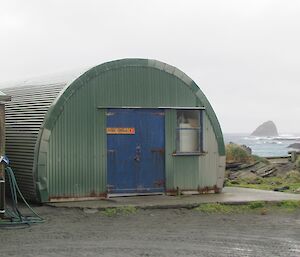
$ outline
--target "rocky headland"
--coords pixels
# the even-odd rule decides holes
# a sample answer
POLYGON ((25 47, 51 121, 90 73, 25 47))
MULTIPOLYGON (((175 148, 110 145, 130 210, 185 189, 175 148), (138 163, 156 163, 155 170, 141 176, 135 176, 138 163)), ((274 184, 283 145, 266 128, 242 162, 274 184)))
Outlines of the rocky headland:
POLYGON ((261 137, 259 136, 268 137, 275 137, 279 135, 278 132, 277 128, 274 122, 272 121, 268 121, 266 122, 265 122, 259 126, 252 132, 251 136, 256 136, 261 137))

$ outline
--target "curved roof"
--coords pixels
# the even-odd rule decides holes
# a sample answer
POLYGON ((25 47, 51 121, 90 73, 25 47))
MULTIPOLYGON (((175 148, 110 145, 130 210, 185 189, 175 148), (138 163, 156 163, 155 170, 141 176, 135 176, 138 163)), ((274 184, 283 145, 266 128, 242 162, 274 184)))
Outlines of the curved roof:
POLYGON ((76 89, 89 80, 98 75, 108 70, 118 69, 122 67, 138 66, 143 67, 148 67, 155 68, 175 76, 181 80, 196 94, 199 99, 201 104, 205 107, 209 119, 212 124, 217 139, 219 150, 219 155, 225 155, 225 150, 222 131, 216 115, 211 105, 208 100, 204 94, 194 81, 183 72, 177 68, 168 64, 156 60, 142 59, 122 59, 101 64, 90 69, 83 73, 82 75, 67 83, 64 89, 56 99, 56 100, 53 104, 53 108, 50 109, 45 120, 44 128, 50 129, 54 124, 55 117, 62 109, 62 107, 67 100, 76 90, 76 89), (63 95, 65 97, 59 97, 63 95), (72 84, 72 87, 69 86, 72 84))
POLYGON ((64 105, 77 89, 93 78, 107 71, 127 67, 148 67, 160 70, 178 78, 183 81, 198 98, 201 106, 205 107, 208 118, 212 125, 217 140, 219 153, 220 155, 225 156, 225 150, 223 137, 220 125, 213 109, 206 97, 194 81, 177 68, 162 62, 154 60, 142 59, 122 59, 101 64, 92 68, 51 76, 14 83, 2 84, 0 87, 8 86, 2 89, 3 92, 12 96, 12 101, 6 105, 7 141, 7 155, 15 160, 12 165, 24 182, 22 186, 26 187, 26 191, 31 193, 26 197, 33 199, 35 195, 35 189, 32 183, 32 173, 34 174, 37 167, 37 159, 40 148, 44 146, 40 143, 43 132, 52 128, 63 109, 64 105))

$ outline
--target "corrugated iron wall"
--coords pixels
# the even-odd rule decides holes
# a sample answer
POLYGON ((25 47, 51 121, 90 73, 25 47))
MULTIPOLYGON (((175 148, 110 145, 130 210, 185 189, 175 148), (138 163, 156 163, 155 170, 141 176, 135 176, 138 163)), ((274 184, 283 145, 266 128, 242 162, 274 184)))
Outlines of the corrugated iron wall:
POLYGON ((106 136, 105 132, 106 124, 106 109, 99 110, 95 104, 94 99, 98 97, 94 95, 94 90, 87 86, 78 91, 68 102, 56 123, 56 125, 51 132, 49 139, 49 148, 47 152, 47 175, 49 198, 57 200, 64 198, 80 198, 101 196, 106 190, 106 136))
POLYGON ((10 164, 14 171, 20 188, 27 199, 35 199, 36 195, 35 189, 33 169, 33 164, 35 156, 36 144, 38 139, 40 128, 43 122, 46 113, 54 100, 65 85, 66 84, 51 84, 49 85, 32 85, 2 89, 6 94, 12 96, 12 101, 6 104, 6 153, 11 162, 10 164))
POLYGON ((206 154, 199 156, 174 156, 173 154, 176 150, 176 131, 175 129, 177 120, 176 119, 176 110, 166 110, 166 133, 166 166, 167 190, 176 190, 178 188, 182 190, 195 190, 207 188, 213 188, 217 183, 217 179, 219 171, 220 156, 218 152, 218 147, 215 135, 211 124, 205 113, 204 116, 204 150, 206 154))
MULTIPOLYGON (((49 150, 47 156, 47 175, 49 198, 55 200, 62 198, 82 198, 101 195, 106 192, 106 135, 105 130, 106 124, 105 107, 122 106, 138 106, 142 107, 169 106, 195 107, 198 102, 196 95, 178 78, 160 70, 141 67, 124 67, 116 70, 109 70, 85 83, 79 81, 82 85, 77 88, 64 106, 63 111, 56 121, 49 138, 49 150)), ((208 153, 204 156, 172 156, 176 148, 176 110, 166 110, 166 167, 167 189, 173 190, 177 188, 189 190, 196 190, 200 187, 215 186, 218 169, 218 145, 209 119, 205 116, 205 142, 204 146, 208 153)))
POLYGON ((213 187, 217 184, 217 180, 219 169, 220 156, 218 152, 218 147, 215 134, 214 134, 212 126, 209 120, 205 114, 204 119, 204 128, 205 126, 204 135, 204 151, 208 153, 206 154, 200 158, 199 163, 199 168, 198 166, 200 177, 201 175, 200 186, 202 188, 209 187, 213 187))
MULTIPOLYGON (((37 200, 36 188, 42 203, 50 199, 96 197, 106 192, 106 160, 107 156, 106 147, 106 108, 116 106, 162 107, 162 106, 191 107, 204 105, 201 101, 208 101, 201 92, 196 94, 197 87, 193 81, 174 67, 152 60, 122 60, 98 66, 90 70, 62 91, 66 83, 29 85, 4 89, 5 93, 12 96, 12 102, 7 105, 7 153, 10 158, 21 188, 27 198, 37 200), (61 91, 61 97, 57 98, 61 91)), ((166 167, 167 189, 196 189, 200 187, 214 186, 219 173, 222 169, 219 154, 223 155, 224 149, 222 136, 217 120, 213 111, 209 105, 208 109, 210 120, 205 114, 204 149, 208 154, 201 156, 171 156, 176 148, 176 110, 166 110, 166 167), (214 131, 218 131, 218 141, 214 131)))
POLYGON ((74 92, 65 105, 52 130, 49 139, 49 150, 47 156, 47 174, 49 198, 53 200, 57 200, 61 198, 82 198, 94 196, 98 196, 106 192, 106 160, 107 156, 106 147, 106 135, 105 131, 106 125, 106 109, 97 108, 100 106, 108 107, 119 106, 139 106, 143 107, 162 106, 195 106, 197 102, 197 97, 181 80, 176 77, 157 69, 152 69, 140 67, 126 67, 116 70, 109 70, 85 83, 74 92))

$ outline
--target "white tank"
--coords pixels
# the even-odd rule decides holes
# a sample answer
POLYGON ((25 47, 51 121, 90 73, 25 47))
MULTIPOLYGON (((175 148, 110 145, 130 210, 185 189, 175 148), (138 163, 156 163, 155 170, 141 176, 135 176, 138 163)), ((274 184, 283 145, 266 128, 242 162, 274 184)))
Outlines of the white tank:
POLYGON ((179 126, 179 128, 183 128, 183 130, 179 130, 179 151, 182 152, 194 152, 198 151, 198 130, 192 130, 193 127, 190 124, 186 123, 180 123, 179 126))

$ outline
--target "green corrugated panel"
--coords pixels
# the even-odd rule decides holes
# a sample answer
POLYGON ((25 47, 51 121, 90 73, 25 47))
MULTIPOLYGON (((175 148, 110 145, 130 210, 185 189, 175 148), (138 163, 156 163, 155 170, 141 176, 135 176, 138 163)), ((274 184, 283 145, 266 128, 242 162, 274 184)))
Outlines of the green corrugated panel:
MULTIPOLYGON (((162 71, 143 67, 125 67, 115 70, 110 70, 97 77, 91 79, 85 84, 72 93, 56 121, 53 127, 49 141, 49 153, 47 159, 47 174, 50 198, 71 197, 86 197, 96 195, 106 192, 106 142, 105 125, 106 117, 103 110, 96 109, 99 106, 144 106, 148 107, 157 106, 196 106, 196 97, 191 90, 186 90, 186 86, 181 80, 162 71)), ((195 172, 197 172, 197 167, 190 167, 195 172)), ((196 181, 192 177, 190 181, 196 181)), ((180 167, 180 160, 177 167, 180 167)))
MULTIPOLYGON (((177 70, 176 68, 165 70, 168 66, 158 69, 140 65, 130 60, 127 65, 122 66, 110 64, 104 69, 100 66, 93 69, 72 84, 58 101, 49 120, 46 120, 45 127, 52 131, 50 139, 50 148, 56 154, 52 159, 49 155, 48 166, 48 172, 49 194, 50 198, 69 197, 85 197, 97 195, 106 192, 106 136, 104 131, 106 118, 97 107, 128 106, 151 107, 172 106, 195 107, 199 101, 192 86, 189 88, 182 78, 173 75, 177 70), (61 155, 65 157, 57 162, 61 155), (55 176, 51 176, 53 168, 55 176), (86 138, 81 136, 90 135, 86 138), (89 152, 92 148, 94 153, 89 152)), ((194 156, 171 156, 176 149, 175 143, 176 139, 176 112, 168 109, 166 116, 166 170, 167 190, 173 190, 177 188, 189 190, 194 190, 202 185, 207 187, 216 175, 215 169, 210 166, 210 161, 216 158, 210 154, 204 157, 194 156), (199 173, 199 161, 203 168, 199 173)), ((213 130, 209 130, 210 135, 204 135, 215 137, 213 130)), ((209 125, 211 120, 206 120, 209 125)), ((218 151, 217 147, 214 151, 218 151)))
POLYGON ((172 155, 176 152, 176 131, 177 121, 176 110, 167 110, 166 113, 165 125, 166 145, 166 178, 167 184, 166 186, 167 190, 176 190, 178 186, 178 188, 188 190, 197 190, 199 183, 199 177, 198 168, 199 156, 176 156, 172 155))
MULTIPOLYGON (((68 197, 72 198, 93 196, 106 192, 106 117, 104 109, 100 110, 98 106, 107 107, 120 106, 158 107, 167 106, 188 107, 205 106, 208 119, 205 123, 213 125, 206 131, 205 139, 212 152, 203 157, 194 156, 174 157, 176 133, 175 134, 176 118, 175 111, 168 110, 166 116, 166 152, 166 173, 168 189, 195 189, 200 185, 206 186, 214 181, 218 155, 224 155, 224 144, 221 130, 214 112, 203 93, 189 77, 174 67, 154 60, 136 59, 126 59, 103 64, 91 69, 66 86, 54 101, 54 97, 59 93, 52 93, 52 86, 44 86, 45 95, 36 94, 42 86, 30 87, 26 94, 20 88, 21 96, 17 106, 11 106, 12 115, 19 114, 18 109, 27 110, 30 114, 21 125, 23 129, 28 129, 28 124, 35 133, 35 137, 30 144, 34 147, 34 151, 29 157, 29 168, 24 174, 37 180, 38 192, 42 202, 48 201, 52 197, 58 198, 68 197), (30 100, 31 95, 36 96, 38 100, 34 102, 30 100), (214 161, 214 166, 210 164, 214 161)), ((16 159, 21 160, 25 157, 15 151, 16 159)), ((20 135, 17 128, 11 132, 20 135)), ((9 116, 12 120, 13 125, 13 116, 9 116)))
POLYGON ((176 139, 176 132, 174 128, 174 122, 176 125, 176 111, 174 110, 166 110, 165 115, 165 149, 166 147, 165 154, 165 162, 166 184, 166 189, 169 190, 175 190, 175 176, 174 169, 175 171, 174 162, 174 158, 172 155, 176 149, 176 141, 173 139, 176 139))
POLYGON ((204 151, 208 153, 207 154, 203 156, 200 157, 199 164, 199 173, 201 178, 200 181, 200 186, 201 188, 208 187, 212 187, 216 185, 218 169, 219 169, 219 159, 218 146, 215 134, 212 126, 209 119, 208 119, 207 115, 204 115, 204 128, 205 126, 204 135, 204 151))
POLYGON ((47 160, 47 174, 50 198, 67 198, 90 197, 96 196, 106 191, 105 187, 106 177, 105 166, 106 168, 106 152, 105 121, 106 119, 105 110, 98 110, 95 105, 96 96, 92 87, 89 88, 92 90, 86 90, 86 88, 82 88, 75 94, 69 100, 52 131, 49 141, 49 150, 47 160))
POLYGON ((221 156, 225 156, 225 148, 222 130, 221 129, 220 124, 214 111, 210 103, 206 97, 201 90, 202 89, 199 89, 196 94, 201 104, 206 107, 206 112, 208 120, 209 120, 212 127, 212 129, 216 138, 218 147, 218 151, 221 156))
POLYGON ((166 164, 166 176, 167 184, 166 186, 168 190, 176 190, 177 187, 182 190, 198 190, 198 188, 212 187, 216 185, 217 175, 219 167, 219 157, 217 141, 209 119, 204 114, 204 150, 207 154, 200 156, 175 156, 171 155, 176 151, 176 133, 175 129, 176 125, 176 110, 168 110, 166 113, 166 164))

